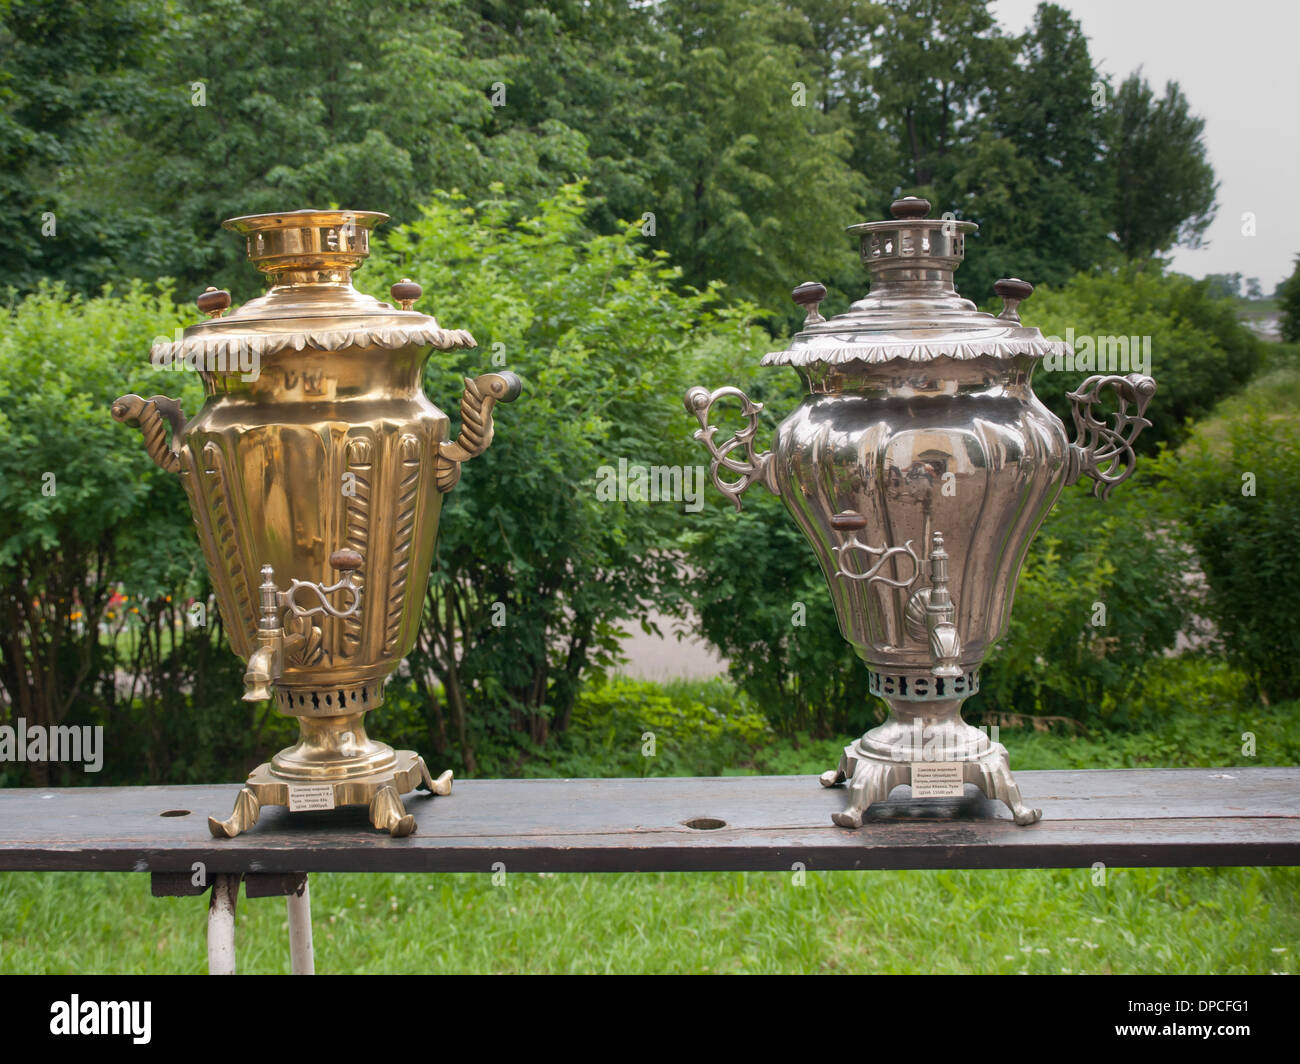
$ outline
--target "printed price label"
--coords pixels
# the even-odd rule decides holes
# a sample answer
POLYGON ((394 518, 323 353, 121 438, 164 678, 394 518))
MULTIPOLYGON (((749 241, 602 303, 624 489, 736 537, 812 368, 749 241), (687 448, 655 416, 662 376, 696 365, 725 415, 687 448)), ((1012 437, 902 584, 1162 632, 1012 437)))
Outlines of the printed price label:
POLYGON ((916 798, 961 797, 963 793, 964 768, 962 762, 913 762, 911 766, 911 783, 912 795, 916 798))
POLYGON ((289 811, 331 810, 335 808, 334 789, 331 784, 313 785, 291 785, 289 787, 289 811))

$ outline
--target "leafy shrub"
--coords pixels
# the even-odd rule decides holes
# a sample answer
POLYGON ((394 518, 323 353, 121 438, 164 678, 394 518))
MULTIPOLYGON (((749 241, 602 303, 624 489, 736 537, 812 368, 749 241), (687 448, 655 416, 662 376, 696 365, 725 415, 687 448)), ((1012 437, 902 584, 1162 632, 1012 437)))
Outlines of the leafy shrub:
MULTIPOLYGON (((183 493, 176 479, 156 469, 145 453, 139 435, 111 420, 110 403, 126 391, 180 395, 192 412, 200 402, 197 378, 154 370, 149 361, 150 342, 181 324, 168 289, 151 291, 138 284, 121 293, 86 300, 52 285, 5 309, 0 335, 0 432, 7 444, 0 452, 0 614, 4 636, 0 646, 0 681, 9 713, 36 725, 106 723, 110 743, 134 730, 116 711, 119 701, 115 676, 120 659, 117 641, 103 638, 101 624, 111 629, 110 598, 122 586, 131 597, 118 608, 138 622, 151 621, 153 648, 159 648, 166 593, 183 600, 187 584, 201 594, 196 577, 202 570, 183 493)), ((146 685, 156 697, 180 697, 181 681, 167 669, 157 668, 146 685)), ((34 782, 48 780, 49 764, 27 766, 34 782)))
POLYGON ((575 701, 570 729, 550 737, 546 745, 521 743, 485 745, 480 753, 484 774, 495 776, 566 777, 618 777, 722 775, 753 762, 775 740, 768 722, 733 685, 725 681, 658 683, 615 676, 586 683, 575 701))
MULTIPOLYGON (((1263 363, 1266 345, 1239 321, 1236 301, 1212 297, 1208 283, 1177 274, 1163 274, 1150 263, 1143 269, 1131 264, 1114 272, 1078 275, 1058 290, 1040 288, 1021 310, 1026 323, 1040 328, 1044 334, 1066 339, 1068 328, 1077 336, 1151 337, 1151 372, 1159 388, 1146 413, 1152 423, 1135 444, 1140 453, 1154 454, 1161 442, 1173 447, 1187 437, 1187 421, 1205 417, 1223 397, 1241 389, 1263 363)), ((1036 394, 1068 425, 1072 425, 1067 394, 1093 371, 1036 373, 1036 394)))
POLYGON ((1162 456, 1158 471, 1166 477, 1171 501, 1188 528, 1209 587, 1209 610, 1231 659, 1250 675, 1261 696, 1269 700, 1300 699, 1300 631, 1289 617, 1290 605, 1300 598, 1300 568, 1295 564, 1300 540, 1300 417, 1261 402, 1248 405, 1238 416, 1204 425, 1182 451, 1162 456))
POLYGON ((401 275, 417 278, 426 290, 419 308, 434 311, 446 325, 471 329, 479 349, 436 353, 426 367, 426 391, 453 419, 465 376, 507 366, 524 378, 524 393, 514 405, 497 408, 495 444, 483 457, 466 465, 461 483, 445 502, 420 642, 410 657, 411 681, 423 697, 432 749, 440 755, 455 751, 468 772, 478 772, 478 752, 516 741, 538 745, 570 725, 581 681, 618 661, 620 622, 645 617, 652 605, 667 611, 687 595, 675 549, 682 530, 682 502, 610 502, 596 490, 602 467, 615 471, 621 460, 646 466, 694 465, 687 415, 681 404, 684 358, 697 345, 747 351, 757 335, 736 313, 716 311, 716 294, 679 288, 680 273, 649 247, 635 224, 615 235, 591 237, 583 228, 584 201, 579 187, 570 185, 530 213, 503 199, 472 205, 455 196, 438 196, 417 221, 382 237, 361 279, 380 292, 401 275))
POLYGON ((1118 488, 1104 503, 1092 497, 1083 484, 1066 490, 1029 549, 1017 588, 1008 634, 987 656, 980 694, 968 702, 973 719, 980 713, 1068 718, 1088 725, 1133 726, 1154 712, 1138 696, 1146 669, 1175 647, 1178 634, 1190 625, 1194 603, 1193 586, 1186 577, 1194 560, 1172 519, 1163 526, 1151 523, 1156 490, 1142 474, 1118 488))

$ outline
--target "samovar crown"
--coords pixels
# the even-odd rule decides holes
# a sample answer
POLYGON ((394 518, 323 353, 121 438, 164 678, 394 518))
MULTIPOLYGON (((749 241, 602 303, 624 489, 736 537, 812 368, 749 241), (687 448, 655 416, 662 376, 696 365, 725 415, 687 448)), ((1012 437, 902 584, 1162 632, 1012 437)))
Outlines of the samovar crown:
POLYGON ((389 219, 388 214, 367 211, 302 209, 297 211, 265 213, 232 218, 223 222, 223 227, 246 236, 247 258, 260 270, 276 280, 279 274, 296 275, 294 279, 305 279, 304 274, 311 272, 324 274, 337 273, 342 281, 369 256, 369 232, 389 219))

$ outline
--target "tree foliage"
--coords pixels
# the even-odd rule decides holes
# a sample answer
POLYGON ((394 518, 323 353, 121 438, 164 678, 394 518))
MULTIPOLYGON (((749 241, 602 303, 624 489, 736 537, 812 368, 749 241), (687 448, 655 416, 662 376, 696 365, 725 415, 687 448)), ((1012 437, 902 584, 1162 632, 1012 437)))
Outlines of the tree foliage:
POLYGON ((687 417, 680 400, 687 356, 697 346, 752 352, 760 347, 759 334, 732 311, 719 311, 717 292, 681 289, 679 273, 634 224, 610 236, 588 236, 581 225, 586 204, 577 186, 567 186, 532 211, 502 196, 476 205, 448 195, 435 200, 416 221, 385 236, 363 276, 379 291, 394 276, 417 277, 426 290, 421 305, 449 325, 470 328, 480 347, 467 353, 437 354, 428 365, 425 384, 434 403, 453 411, 466 376, 503 364, 522 375, 525 393, 513 405, 497 407, 497 439, 484 457, 471 462, 443 508, 438 551, 420 643, 410 659, 413 680, 426 701, 435 749, 453 752, 473 772, 479 745, 510 743, 514 734, 536 743, 567 727, 581 680, 616 663, 623 620, 645 618, 651 606, 670 611, 684 593, 677 543, 685 500, 639 501, 629 482, 622 501, 599 490, 624 462, 631 466, 682 466, 687 458, 687 417))
POLYGON ((1175 84, 1158 100, 1138 74, 1113 92, 1092 59, 1081 25, 1057 4, 1042 4, 1023 35, 1005 33, 985 0, 793 0, 601 0, 540 5, 530 0, 407 0, 381 7, 332 1, 120 0, 75 6, 20 0, 0 12, 0 137, 16 161, 0 188, 16 227, 14 254, 0 257, 0 282, 30 291, 43 275, 90 294, 104 281, 172 275, 183 292, 213 283, 252 296, 255 284, 218 222, 241 213, 333 204, 385 210, 399 223, 414 220, 434 189, 458 190, 477 201, 499 182, 513 199, 534 205, 577 177, 589 181, 584 226, 606 235, 637 219, 681 269, 683 285, 726 283, 725 299, 757 302, 773 323, 795 322, 787 290, 812 276, 856 298, 863 284, 842 226, 882 213, 903 192, 927 195, 943 211, 981 223, 962 283, 981 302, 997 277, 1014 274, 1052 285, 1123 255, 1143 258, 1198 239, 1213 212, 1215 185, 1203 150, 1203 124, 1175 84), (61 219, 58 242, 34 238, 46 203, 61 219))

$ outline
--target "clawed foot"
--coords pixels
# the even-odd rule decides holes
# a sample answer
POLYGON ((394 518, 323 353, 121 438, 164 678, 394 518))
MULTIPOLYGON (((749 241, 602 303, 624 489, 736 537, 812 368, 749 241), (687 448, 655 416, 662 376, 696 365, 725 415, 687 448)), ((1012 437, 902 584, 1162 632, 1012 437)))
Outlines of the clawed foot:
POLYGON ((453 770, 447 769, 434 781, 423 758, 419 758, 419 766, 422 780, 420 786, 434 795, 444 796, 451 794, 454 780, 453 770))
POLYGON ((216 838, 233 838, 254 825, 258 820, 260 813, 260 803, 253 791, 245 786, 238 794, 233 812, 229 819, 222 821, 210 816, 207 821, 210 832, 216 838))
POLYGON ((1020 826, 1026 826, 1036 822, 1041 818, 1042 813, 1041 809, 1031 809, 1022 805, 1011 807, 1014 817, 1015 823, 1020 826))
POLYGON ((395 838, 410 836, 415 830, 415 819, 413 815, 406 813, 403 803, 395 788, 391 786, 385 786, 376 793, 369 806, 369 814, 372 825, 377 829, 389 831, 390 835, 395 838))

